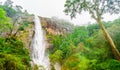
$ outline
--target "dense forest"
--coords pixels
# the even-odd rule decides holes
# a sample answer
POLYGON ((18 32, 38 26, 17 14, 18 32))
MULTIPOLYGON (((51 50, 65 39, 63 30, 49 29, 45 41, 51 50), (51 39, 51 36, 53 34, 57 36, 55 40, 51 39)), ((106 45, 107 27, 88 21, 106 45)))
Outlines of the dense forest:
MULTIPOLYGON (((49 51, 50 55, 50 59, 53 64, 56 62, 59 62, 62 66, 62 70, 119 70, 120 68, 120 62, 115 59, 112 53, 109 43, 108 43, 98 25, 98 24, 94 23, 96 24, 91 24, 87 26, 75 26, 72 32, 64 35, 63 36, 59 35, 48 35, 47 37, 51 39, 51 43, 55 46, 54 47, 53 49, 49 51)), ((103 22, 105 27, 111 36, 114 41, 116 45, 118 50, 120 51, 120 47, 119 49, 120 43, 119 39, 120 40, 119 36, 120 32, 120 19, 115 19, 117 20, 107 22, 103 22)))
MULTIPOLYGON (((31 66, 29 60, 30 62, 29 50, 25 47, 24 43, 20 40, 20 34, 19 36, 17 35, 21 32, 23 32, 23 34, 25 34, 27 33, 24 33, 27 28, 30 27, 31 23, 32 22, 24 21, 20 21, 20 18, 24 16, 26 16, 26 17, 30 15, 26 12, 22 12, 20 8, 16 6, 16 8, 13 8, 11 2, 10 4, 6 3, 4 5, 0 5, 0 70, 22 70, 31 69, 31 66)), ((5 1, 8 2, 10 1, 5 1)))
MULTIPOLYGON (((61 19, 59 19, 56 17, 52 18, 47 19, 50 21, 51 21, 49 25, 54 26, 54 24, 56 28, 53 30, 57 29, 59 30, 63 28, 67 30, 61 34, 54 34, 47 32, 47 23, 45 27, 45 22, 43 23, 42 21, 42 26, 45 31, 46 29, 46 33, 45 37, 50 41, 47 42, 51 45, 47 49, 46 51, 50 60, 50 64, 51 70, 55 70, 54 64, 58 63, 61 67, 61 70, 120 70, 120 62, 119 60, 114 54, 110 43, 106 38, 103 31, 99 25, 99 22, 88 24, 90 25, 82 26, 75 26, 71 23, 68 21, 61 19)), ((5 2, 4 5, 0 5, 0 70, 39 70, 39 66, 36 65, 32 66, 31 63, 32 60, 30 55, 31 51, 30 48, 31 40, 29 39, 29 35, 31 34, 33 26, 34 26, 33 21, 31 18, 33 19, 33 15, 29 14, 25 9, 24 13, 22 10, 22 7, 17 5, 13 7, 12 4, 13 3, 9 0, 5 2)), ((120 52, 120 18, 119 18, 112 21, 107 21, 109 22, 103 21, 101 21, 105 28, 108 33, 113 41, 115 45, 117 50, 120 52)), ((65 2, 68 3, 69 5, 69 2, 65 2)))

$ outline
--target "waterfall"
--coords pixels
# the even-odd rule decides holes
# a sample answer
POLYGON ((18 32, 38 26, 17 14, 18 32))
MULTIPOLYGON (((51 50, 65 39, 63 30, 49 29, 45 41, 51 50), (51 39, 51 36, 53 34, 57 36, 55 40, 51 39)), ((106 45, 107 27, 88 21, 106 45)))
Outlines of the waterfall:
POLYGON ((41 24, 40 20, 38 16, 35 16, 34 22, 35 24, 35 31, 33 39, 31 46, 31 53, 32 63, 37 65, 39 68, 39 70, 46 70, 50 70, 50 64, 49 59, 46 54, 45 51, 46 47, 46 43, 45 38, 41 24), (44 69, 43 68, 44 66, 44 69))

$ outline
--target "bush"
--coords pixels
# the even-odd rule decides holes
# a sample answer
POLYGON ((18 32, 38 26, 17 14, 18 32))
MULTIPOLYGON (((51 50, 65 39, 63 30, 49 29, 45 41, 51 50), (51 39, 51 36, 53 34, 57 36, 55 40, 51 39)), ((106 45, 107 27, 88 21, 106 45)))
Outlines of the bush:
POLYGON ((7 70, 23 70, 30 69, 31 68, 30 63, 29 64, 30 59, 28 51, 25 47, 22 42, 13 38, 0 38, 0 69, 7 70))
POLYGON ((119 70, 120 68, 120 62, 116 60, 112 59, 107 59, 107 60, 103 62, 99 62, 92 64, 91 65, 91 69, 94 70, 119 70))
POLYGON ((49 56, 50 60, 50 61, 54 63, 55 62, 60 62, 62 59, 63 52, 60 50, 56 50, 58 51, 54 51, 56 52, 54 53, 49 56))
POLYGON ((25 65, 22 63, 21 59, 13 55, 9 54, 0 53, 0 66, 1 68, 0 69, 5 70, 26 70, 25 65))

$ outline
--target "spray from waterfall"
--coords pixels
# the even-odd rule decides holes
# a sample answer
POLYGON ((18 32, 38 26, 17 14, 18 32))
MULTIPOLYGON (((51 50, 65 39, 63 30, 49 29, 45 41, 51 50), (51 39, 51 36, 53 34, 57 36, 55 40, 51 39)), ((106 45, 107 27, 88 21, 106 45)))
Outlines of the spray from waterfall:
POLYGON ((38 16, 35 16, 34 22, 35 24, 35 31, 32 44, 31 47, 31 54, 32 62, 38 66, 39 68, 39 70, 45 70, 41 68, 43 67, 41 67, 42 65, 45 69, 46 70, 50 70, 50 65, 49 58, 47 56, 46 54, 45 56, 46 52, 45 54, 46 44, 45 37, 43 31, 40 20, 38 16))

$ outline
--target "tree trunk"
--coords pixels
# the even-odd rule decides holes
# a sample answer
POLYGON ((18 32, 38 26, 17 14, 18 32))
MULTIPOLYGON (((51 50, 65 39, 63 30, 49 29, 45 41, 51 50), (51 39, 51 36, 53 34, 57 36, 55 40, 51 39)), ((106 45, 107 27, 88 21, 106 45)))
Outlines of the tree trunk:
POLYGON ((105 37, 108 41, 111 46, 112 51, 115 58, 120 61, 120 54, 114 43, 112 39, 106 30, 104 26, 101 21, 101 19, 98 19, 97 21, 100 26, 100 27, 102 30, 105 37))

